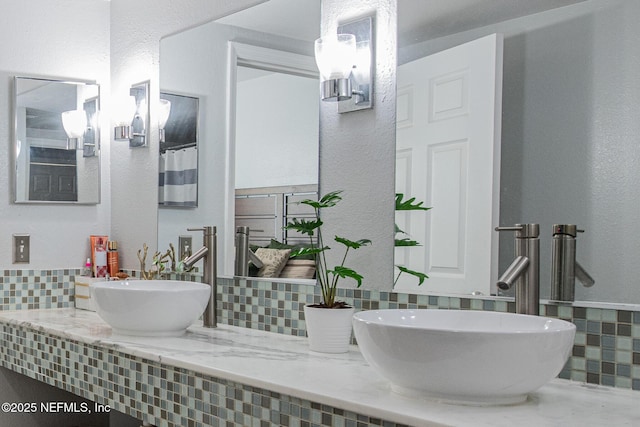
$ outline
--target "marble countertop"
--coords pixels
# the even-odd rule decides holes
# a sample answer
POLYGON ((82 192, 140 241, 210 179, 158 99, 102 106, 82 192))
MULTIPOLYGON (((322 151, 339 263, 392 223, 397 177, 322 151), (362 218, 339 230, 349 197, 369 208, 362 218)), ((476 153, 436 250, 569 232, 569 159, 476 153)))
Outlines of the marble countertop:
POLYGON ((166 364, 344 409, 395 422, 412 425, 498 426, 545 426, 576 425, 591 426, 610 425, 623 426, 640 425, 639 394, 632 391, 589 385, 556 379, 530 395, 527 402, 515 406, 479 407, 447 404, 400 396, 392 392, 387 382, 368 366, 355 345, 347 354, 330 355, 308 351, 307 339, 225 325, 212 330, 194 323, 185 335, 177 338, 133 337, 113 335, 108 325, 94 312, 72 309, 0 311, 0 321, 107 348, 166 364))

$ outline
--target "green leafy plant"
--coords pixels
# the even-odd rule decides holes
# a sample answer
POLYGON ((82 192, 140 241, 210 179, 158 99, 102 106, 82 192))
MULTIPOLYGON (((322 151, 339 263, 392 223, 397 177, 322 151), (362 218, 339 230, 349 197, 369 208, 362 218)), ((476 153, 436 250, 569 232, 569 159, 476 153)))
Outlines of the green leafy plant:
MULTIPOLYGON (((416 202, 414 197, 404 200, 404 194, 400 193, 396 193, 395 204, 395 211, 406 211, 417 210, 426 211, 431 209, 431 207, 424 207, 422 201, 416 202)), ((411 239, 407 233, 399 228, 397 224, 395 224, 395 247, 409 247, 422 246, 418 241, 411 239)), ((399 272, 394 281, 394 287, 401 276, 404 273, 411 275, 417 278, 419 282, 418 285, 422 285, 429 276, 424 273, 409 269, 403 266, 395 265, 399 272)))
POLYGON ((326 194, 317 201, 308 199, 298 202, 314 208, 315 215, 313 219, 293 219, 284 227, 289 230, 294 230, 307 236, 310 242, 309 246, 295 250, 290 256, 295 257, 306 255, 314 255, 316 270, 316 276, 321 288, 322 303, 317 306, 328 308, 341 308, 347 306, 344 302, 336 301, 337 284, 341 278, 350 278, 356 281, 359 288, 362 284, 363 276, 345 265, 349 252, 371 244, 371 240, 365 239, 354 241, 338 236, 334 236, 334 241, 345 247, 341 263, 330 269, 327 264, 326 252, 332 248, 325 244, 322 232, 323 221, 320 217, 320 210, 334 206, 342 199, 341 195, 342 191, 338 190, 326 194))

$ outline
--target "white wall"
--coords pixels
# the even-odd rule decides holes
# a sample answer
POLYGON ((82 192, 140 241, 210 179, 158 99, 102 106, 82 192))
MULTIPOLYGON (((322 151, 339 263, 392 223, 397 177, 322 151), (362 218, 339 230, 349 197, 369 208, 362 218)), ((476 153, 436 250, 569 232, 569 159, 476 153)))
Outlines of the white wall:
POLYGON ((11 144, 13 137, 13 84, 12 77, 16 75, 89 80, 96 80, 101 86, 103 96, 109 93, 109 32, 110 2, 102 0, 24 0, 2 2, 2 23, 0 29, 0 102, 0 138, 4 143, 3 153, 0 157, 0 219, 0 268, 7 269, 35 268, 39 269, 81 267, 89 252, 89 234, 108 234, 111 227, 110 216, 109 132, 102 132, 102 203, 92 206, 36 205, 17 205, 10 202, 10 189, 13 184, 12 170, 10 166, 11 144), (12 233, 28 233, 31 237, 31 255, 29 264, 12 264, 12 254, 11 237, 12 233))
POLYGON ((318 184, 318 122, 319 118, 318 79, 309 78, 279 73, 272 73, 260 77, 238 82, 236 98, 236 139, 235 188, 244 188, 314 184, 318 184))

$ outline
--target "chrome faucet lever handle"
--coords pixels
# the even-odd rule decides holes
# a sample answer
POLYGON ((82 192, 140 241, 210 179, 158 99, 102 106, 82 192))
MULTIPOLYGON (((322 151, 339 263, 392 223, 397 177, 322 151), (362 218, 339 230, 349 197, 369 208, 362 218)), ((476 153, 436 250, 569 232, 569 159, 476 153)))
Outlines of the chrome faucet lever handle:
POLYGON ((496 227, 494 231, 515 231, 515 238, 535 238, 539 237, 539 224, 535 223, 530 223, 528 224, 515 224, 514 226, 496 227))
POLYGON ((211 226, 202 226, 204 227, 192 228, 187 228, 187 231, 201 231, 203 232, 205 237, 208 235, 215 234, 215 227, 211 226))
POLYGON ((499 227, 495 227, 495 231, 520 231, 522 230, 522 226, 497 226, 499 227))

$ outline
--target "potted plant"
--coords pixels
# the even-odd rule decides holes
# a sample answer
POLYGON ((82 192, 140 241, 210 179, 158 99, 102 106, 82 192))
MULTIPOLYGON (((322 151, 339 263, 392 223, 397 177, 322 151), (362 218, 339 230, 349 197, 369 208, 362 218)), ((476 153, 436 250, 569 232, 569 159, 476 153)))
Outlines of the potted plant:
POLYGON ((325 195, 317 201, 308 199, 300 202, 313 208, 315 215, 310 219, 294 219, 287 224, 285 228, 289 230, 294 230, 309 237, 309 245, 292 252, 291 257, 310 255, 314 256, 317 282, 320 286, 322 302, 305 306, 304 311, 307 330, 311 350, 329 353, 338 353, 347 352, 351 336, 351 324, 354 308, 343 301, 336 300, 337 285, 340 279, 349 278, 356 281, 357 287, 361 286, 363 277, 355 271, 345 265, 350 251, 371 244, 371 240, 365 239, 354 241, 338 236, 334 236, 334 241, 344 247, 344 254, 339 265, 330 268, 327 263, 326 252, 331 249, 325 242, 322 232, 323 221, 320 214, 322 209, 332 207, 342 200, 341 195, 342 191, 338 190, 325 195))
MULTIPOLYGON (((422 201, 416 203, 414 197, 404 200, 404 194, 400 193, 396 193, 395 204, 395 211, 413 211, 417 210, 426 211, 431 209, 431 207, 424 207, 422 201)), ((395 223, 395 247, 413 247, 422 245, 418 241, 411 239, 407 233, 401 229, 395 223)), ((429 276, 424 273, 416 271, 400 265, 396 265, 399 271, 394 281, 394 288, 403 272, 417 278, 419 282, 418 285, 422 285, 424 281, 429 276)))

